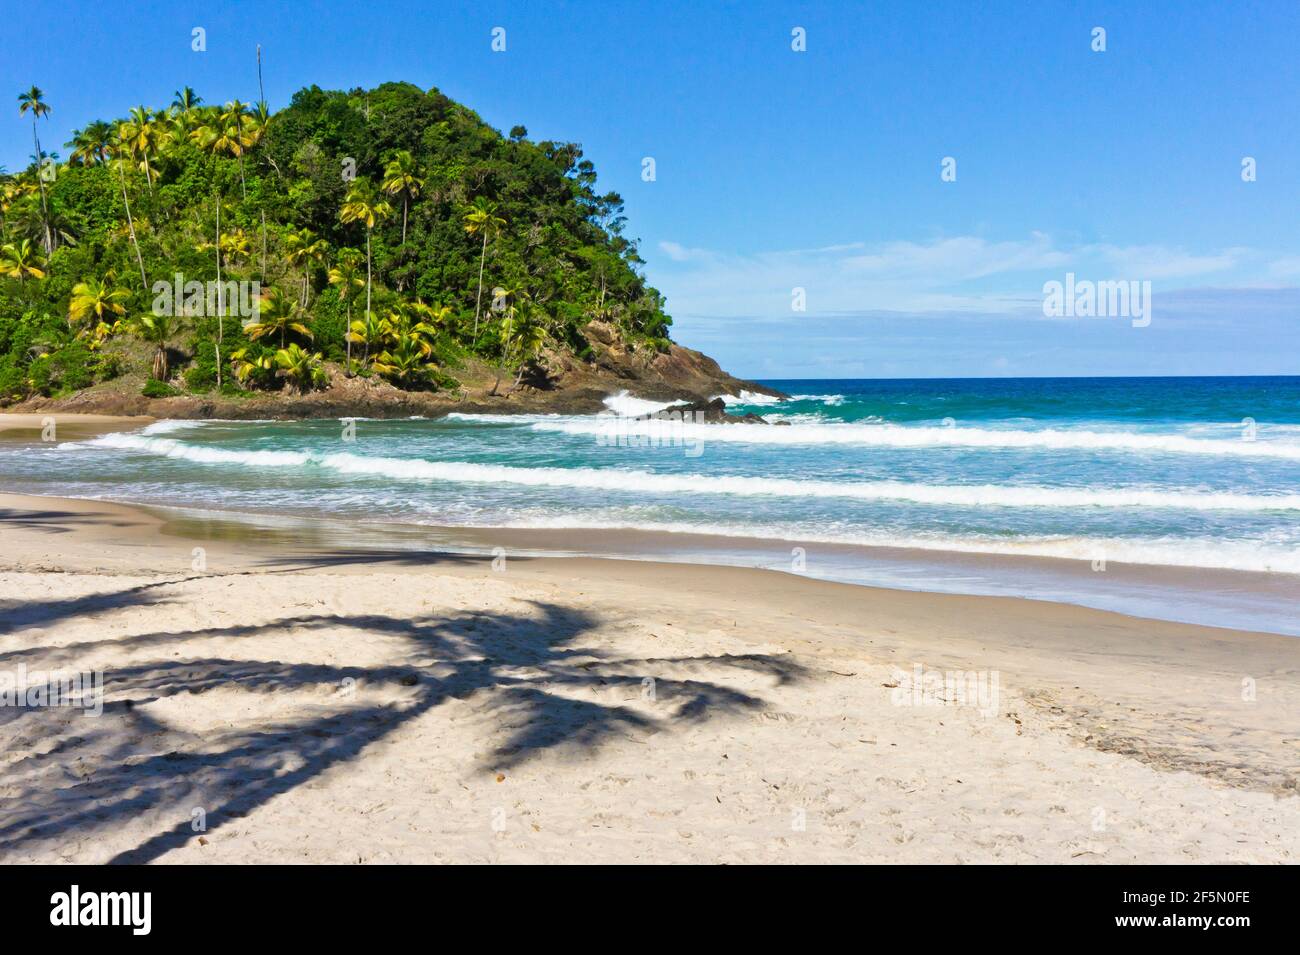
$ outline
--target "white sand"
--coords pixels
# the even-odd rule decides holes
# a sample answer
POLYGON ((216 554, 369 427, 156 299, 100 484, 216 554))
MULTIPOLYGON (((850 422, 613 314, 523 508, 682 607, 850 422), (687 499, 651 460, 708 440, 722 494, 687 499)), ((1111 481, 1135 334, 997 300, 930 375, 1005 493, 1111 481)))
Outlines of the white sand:
POLYGON ((1282 862, 1300 859, 1300 803, 1295 794, 1300 641, 1175 625, 1029 601, 892 593, 749 570, 595 561, 509 561, 501 573, 486 560, 292 561, 255 541, 205 542, 206 570, 191 571, 193 541, 163 533, 154 517, 115 506, 0 497, 0 668, 104 670, 107 706, 98 719, 71 709, 0 709, 5 771, 0 788, 0 862, 1104 862, 1282 862), (896 706, 898 666, 998 670, 998 707, 988 716, 972 705, 896 706), (1257 680, 1257 700, 1241 701, 1242 672, 1257 680))

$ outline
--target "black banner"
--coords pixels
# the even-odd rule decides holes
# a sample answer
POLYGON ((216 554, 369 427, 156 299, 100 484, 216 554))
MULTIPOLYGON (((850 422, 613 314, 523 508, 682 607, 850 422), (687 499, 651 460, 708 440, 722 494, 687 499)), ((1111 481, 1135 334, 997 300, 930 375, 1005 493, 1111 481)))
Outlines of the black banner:
MULTIPOLYGON (((594 928, 641 934, 651 924, 688 915, 710 917, 697 892, 677 892, 681 875, 647 867, 600 874, 600 895, 586 884, 591 874, 576 869, 547 875, 406 867, 7 867, 0 875, 10 945, 35 936, 109 937, 131 944, 156 940, 207 943, 228 937, 342 944, 352 940, 373 942, 377 933, 437 930, 437 918, 450 916, 457 931, 464 931, 466 910, 493 917, 479 929, 490 933, 533 916, 554 920, 578 915, 585 936, 594 928), (667 886, 654 886, 662 876, 673 879, 667 886)), ((1056 929, 1069 939, 1124 935, 1181 937, 1194 932, 1227 943, 1258 928, 1276 931, 1294 925, 1294 872, 1286 868, 1168 867, 874 868, 824 873, 836 882, 782 871, 693 873, 686 878, 710 881, 716 891, 747 889, 756 894, 749 902, 730 893, 711 918, 727 937, 766 936, 774 919, 795 929, 850 894, 856 898, 847 929, 876 937, 976 937, 981 932, 1056 929)))

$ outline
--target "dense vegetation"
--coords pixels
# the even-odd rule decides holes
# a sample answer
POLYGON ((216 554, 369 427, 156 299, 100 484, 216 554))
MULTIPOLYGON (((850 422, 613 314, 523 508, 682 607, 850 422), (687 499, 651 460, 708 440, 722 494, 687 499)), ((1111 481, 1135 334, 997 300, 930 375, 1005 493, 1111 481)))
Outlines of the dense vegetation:
POLYGON ((595 318, 614 323, 634 347, 666 348, 669 324, 660 294, 643 281, 635 242, 624 238, 621 198, 596 192, 596 173, 575 143, 531 142, 522 126, 505 137, 436 90, 394 83, 348 93, 303 88, 280 113, 238 102, 207 106, 187 87, 166 110, 136 107, 123 119, 93 122, 75 134, 66 163, 38 142, 50 110, 37 87, 19 96, 19 116, 33 125, 33 163, 18 175, 0 175, 0 403, 69 392, 117 376, 137 361, 150 371, 145 394, 315 388, 326 382, 326 363, 337 363, 346 374, 379 375, 405 390, 450 387, 455 368, 474 356, 516 378, 548 352, 589 353, 581 329, 595 318), (261 283, 255 310, 237 307, 253 283, 261 283), (215 303, 188 284, 217 282, 215 303))

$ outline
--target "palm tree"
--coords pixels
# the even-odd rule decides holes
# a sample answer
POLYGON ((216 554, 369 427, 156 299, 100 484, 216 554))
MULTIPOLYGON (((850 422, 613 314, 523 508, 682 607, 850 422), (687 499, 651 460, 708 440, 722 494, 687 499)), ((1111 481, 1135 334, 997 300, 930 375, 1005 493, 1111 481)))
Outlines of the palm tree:
POLYGON ((406 242, 408 212, 410 202, 419 196, 426 181, 417 175, 419 170, 416 161, 411 152, 403 150, 396 152, 385 168, 382 189, 386 194, 395 196, 401 195, 403 203, 402 244, 406 242))
POLYGON ((9 205, 6 211, 6 231, 16 227, 17 237, 29 237, 43 249, 46 234, 51 236, 56 247, 61 241, 74 246, 77 242, 71 232, 72 227, 69 220, 52 207, 48 218, 42 215, 42 208, 35 194, 36 186, 32 184, 31 192, 9 205))
POLYGON ((247 111, 247 105, 238 100, 232 100, 226 104, 224 112, 221 117, 224 128, 224 138, 227 143, 226 149, 239 160, 241 179, 241 194, 246 199, 246 189, 244 155, 247 149, 256 141, 249 128, 251 119, 247 111))
MULTIPOLYGON (((253 148, 265 140, 269 133, 271 118, 268 106, 263 97, 254 107, 246 125, 248 148, 253 148)), ((267 239, 267 223, 265 207, 260 210, 261 226, 261 280, 265 282, 267 239)), ((263 154, 279 177, 279 171, 273 159, 264 150, 263 154)), ((260 44, 258 48, 259 80, 260 87, 260 44)))
POLYGON ((28 278, 43 279, 46 275, 46 257, 41 254, 39 247, 34 246, 31 239, 25 238, 18 242, 4 244, 0 249, 0 274, 19 279, 21 284, 28 278))
POLYGON ((369 362, 372 345, 382 344, 383 338, 383 321, 373 314, 367 313, 365 320, 357 320, 352 322, 349 329, 350 342, 358 342, 364 346, 362 363, 365 367, 369 362))
POLYGON ((151 374, 154 379, 161 382, 167 381, 169 376, 168 349, 170 340, 179 333, 181 324, 180 316, 146 314, 137 319, 137 331, 140 336, 156 346, 151 374))
POLYGON ((431 354, 433 349, 431 340, 437 336, 437 329, 421 320, 429 307, 421 303, 401 303, 394 307, 380 324, 380 335, 386 342, 399 345, 407 341, 426 358, 431 354))
POLYGON ((159 114, 159 122, 165 124, 168 139, 173 143, 180 143, 192 140, 193 133, 199 121, 201 99, 190 86, 185 86, 175 92, 171 106, 164 112, 159 114))
POLYGON ((310 272, 313 265, 318 265, 323 261, 329 246, 326 241, 318 238, 311 229, 305 227, 297 232, 291 231, 285 237, 286 257, 292 265, 302 267, 302 286, 299 299, 301 307, 305 310, 309 304, 310 284, 310 272))
POLYGON ((247 383, 251 380, 264 381, 274 366, 274 353, 256 342, 231 352, 230 358, 236 378, 242 383, 247 383))
POLYGON ((267 104, 263 101, 259 101, 248 110, 243 122, 248 143, 247 144, 250 149, 264 140, 268 132, 271 121, 271 116, 267 104))
POLYGON ((260 302, 257 319, 244 325, 244 331, 249 339, 255 341, 269 334, 278 333, 281 348, 285 347, 285 337, 288 332, 294 332, 309 340, 314 337, 309 329, 300 320, 300 310, 298 305, 287 297, 278 288, 272 288, 265 293, 260 302))
POLYGON ((374 226, 392 216, 393 210, 390 204, 377 195, 372 183, 364 179, 357 179, 352 182, 340 211, 341 222, 362 222, 366 229, 366 259, 367 267, 366 290, 366 321, 368 326, 371 320, 372 282, 372 262, 371 239, 374 226))
POLYGON ((114 163, 119 174, 121 189, 126 211, 127 223, 129 236, 135 249, 138 264, 143 288, 147 290, 149 286, 131 211, 126 179, 126 170, 128 165, 126 157, 129 153, 129 145, 122 136, 122 128, 119 124, 116 138, 110 145, 110 155, 114 157, 114 163))
POLYGON ((220 249, 227 262, 237 262, 248 259, 251 254, 251 240, 243 229, 238 227, 233 230, 222 235, 219 239, 220 249))
POLYGON ((475 202, 470 211, 464 215, 465 231, 471 235, 481 234, 482 244, 473 336, 476 340, 481 306, 482 282, 486 250, 489 239, 499 234, 506 223, 504 219, 496 215, 496 206, 479 197, 475 202))
POLYGON ((191 114, 202 102, 202 97, 198 96, 191 87, 187 86, 175 91, 172 105, 180 114, 191 114))
POLYGON ((338 298, 346 304, 346 329, 345 337, 346 349, 346 374, 349 378, 353 376, 351 354, 352 336, 351 303, 353 291, 366 284, 360 275, 360 255, 353 250, 347 249, 341 251, 336 266, 328 271, 329 284, 338 286, 338 298))
POLYGON ((218 325, 218 334, 214 347, 216 382, 219 391, 222 386, 222 370, 221 347, 224 342, 224 319, 225 315, 224 288, 222 281, 222 243, 221 220, 221 196, 219 188, 214 195, 215 221, 215 243, 214 248, 216 271, 218 307, 217 311, 218 325))
POLYGON ((453 310, 448 306, 437 306, 428 304, 419 299, 407 306, 410 313, 417 317, 422 325, 427 328, 432 336, 436 336, 440 331, 446 327, 452 315, 453 310))
POLYGON ((317 352, 308 352, 295 343, 275 351, 274 360, 279 369, 277 374, 288 382, 291 388, 302 395, 313 386, 327 384, 328 378, 322 366, 322 356, 317 352))
POLYGON ((115 286, 113 273, 109 272, 103 279, 90 278, 73 286, 69 304, 69 322, 78 322, 90 316, 101 322, 109 315, 125 315, 126 309, 122 303, 130 298, 130 291, 115 286))
POLYGON ((131 154, 145 173, 151 196, 153 192, 153 185, 151 157, 156 155, 162 142, 162 128, 153 120, 151 111, 143 106, 136 106, 129 111, 130 119, 124 121, 119 129, 119 138, 126 143, 131 154))
POLYGON ((374 370, 384 377, 402 386, 413 385, 425 381, 431 368, 427 361, 427 354, 417 336, 407 336, 399 339, 396 344, 379 354, 374 363, 374 370))
MULTIPOLYGON (((50 108, 43 100, 43 92, 34 85, 26 92, 19 94, 18 99, 20 116, 28 112, 32 114, 34 147, 37 165, 37 172, 40 191, 43 216, 48 223, 48 206, 45 190, 44 179, 40 174, 40 159, 42 155, 37 128, 37 119, 50 113, 50 108)), ((47 225, 44 238, 44 246, 47 255, 53 253, 53 240, 47 225)))
POLYGON ((10 180, 0 185, 0 242, 7 238, 8 226, 8 215, 15 202, 23 197, 23 184, 10 180))
MULTIPOLYGON (((539 353, 546 337, 545 328, 535 320, 530 305, 523 308, 512 307, 500 326, 505 359, 512 358, 518 362, 518 371, 510 392, 517 389, 527 366, 539 353)), ((500 380, 499 375, 491 393, 495 396, 500 380)))
POLYGON ((214 107, 204 110, 204 121, 190 135, 191 140, 200 147, 218 155, 224 153, 239 159, 241 176, 241 190, 246 198, 246 187, 243 156, 252 141, 248 127, 249 118, 246 112, 246 105, 236 99, 226 104, 224 109, 214 107))
POLYGON ((0 274, 18 278, 21 285, 28 277, 42 280, 45 276, 45 259, 33 245, 30 239, 24 239, 19 243, 9 243, 0 248, 0 274))
POLYGON ((75 133, 73 139, 65 145, 73 148, 69 156, 69 163, 87 166, 104 163, 108 161, 113 132, 111 124, 101 121, 95 121, 90 123, 80 131, 75 133))

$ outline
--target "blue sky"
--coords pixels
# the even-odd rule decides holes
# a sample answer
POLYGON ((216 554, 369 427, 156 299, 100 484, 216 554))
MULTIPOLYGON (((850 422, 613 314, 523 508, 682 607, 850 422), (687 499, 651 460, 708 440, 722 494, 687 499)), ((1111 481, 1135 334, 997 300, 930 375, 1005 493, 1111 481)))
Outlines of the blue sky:
MULTIPOLYGON (((59 2, 5 5, 0 90, 41 86, 54 110, 41 139, 62 154, 71 129, 138 104, 165 105, 179 86, 192 84, 207 101, 257 98, 254 44, 263 44, 268 100, 277 109, 302 85, 347 88, 400 79, 444 90, 502 129, 522 122, 533 137, 580 141, 608 187, 621 191, 652 282, 667 294, 679 341, 710 353, 738 374, 759 377, 955 376, 1063 374, 1300 374, 1300 2, 1249 3, 774 3, 375 3, 134 3, 131 7, 59 2), (1071 271, 1083 279, 1152 281, 1152 325, 1113 318, 1048 319, 1042 315, 1043 283, 1071 271), (206 29, 207 52, 191 51, 191 29, 206 29), (940 181, 942 158, 956 159, 956 182, 940 181), (489 49, 495 26, 506 28, 506 53, 489 49), (1093 27, 1106 28, 1106 52, 1091 50, 1093 27), (806 29, 807 51, 790 49, 794 27, 806 29), (1242 182, 1241 161, 1257 162, 1257 181, 1242 182), (791 310, 795 287, 806 289, 806 311, 791 310), (640 178, 646 156, 656 159, 656 181, 640 178)), ((0 125, 0 164, 19 169, 31 153, 30 126, 13 111, 0 125)))

